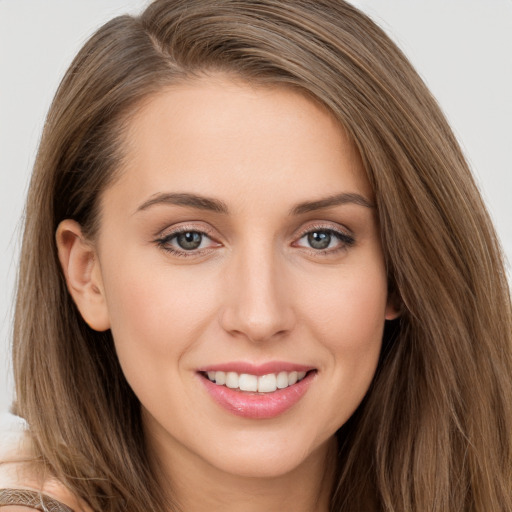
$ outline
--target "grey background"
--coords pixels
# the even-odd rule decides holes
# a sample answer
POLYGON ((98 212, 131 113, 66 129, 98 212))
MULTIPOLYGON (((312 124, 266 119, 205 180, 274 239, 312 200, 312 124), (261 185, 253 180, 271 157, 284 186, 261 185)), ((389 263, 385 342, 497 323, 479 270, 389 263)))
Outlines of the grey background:
MULTIPOLYGON (((512 128, 512 0, 352 0, 354 4, 366 12, 385 29, 406 53, 438 99, 462 146, 476 176, 495 222, 508 259, 512 259, 512 128)), ((0 0, 0 412, 7 410, 12 397, 12 375, 9 352, 13 297, 24 199, 45 115, 61 77, 74 55, 92 32, 104 22, 118 14, 138 12, 148 1, 138 0, 0 0)))

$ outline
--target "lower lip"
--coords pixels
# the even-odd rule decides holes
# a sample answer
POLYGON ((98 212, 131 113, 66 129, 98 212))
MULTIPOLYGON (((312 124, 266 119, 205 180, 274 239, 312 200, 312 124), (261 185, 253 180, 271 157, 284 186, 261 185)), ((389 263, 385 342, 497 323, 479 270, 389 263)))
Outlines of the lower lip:
POLYGON ((292 407, 305 395, 317 372, 313 371, 307 374, 302 380, 293 385, 283 389, 279 389, 271 393, 255 393, 245 392, 229 388, 225 386, 217 385, 201 374, 199 374, 201 380, 212 398, 226 410, 238 416, 254 419, 268 419, 276 417, 284 413, 292 407))

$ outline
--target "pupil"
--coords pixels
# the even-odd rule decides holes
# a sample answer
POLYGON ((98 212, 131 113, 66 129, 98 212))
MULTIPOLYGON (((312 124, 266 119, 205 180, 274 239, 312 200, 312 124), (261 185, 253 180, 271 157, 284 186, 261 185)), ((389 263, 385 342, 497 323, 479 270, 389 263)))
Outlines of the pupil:
POLYGON ((183 249, 188 250, 192 250, 196 249, 200 246, 202 239, 202 235, 197 232, 186 232, 178 235, 177 238, 178 245, 183 249))
POLYGON ((311 247, 317 249, 326 249, 330 245, 331 239, 331 234, 327 232, 323 231, 324 232, 313 232, 308 235, 308 241, 311 247))

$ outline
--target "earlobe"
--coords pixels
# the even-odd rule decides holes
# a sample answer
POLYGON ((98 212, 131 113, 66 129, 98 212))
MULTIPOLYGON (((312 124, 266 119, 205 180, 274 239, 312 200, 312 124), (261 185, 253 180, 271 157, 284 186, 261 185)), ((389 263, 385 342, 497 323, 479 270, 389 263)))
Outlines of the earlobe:
POLYGON ((93 330, 104 331, 110 328, 109 316, 103 286, 100 265, 93 245, 84 238, 82 232, 80 224, 67 218, 59 224, 56 233, 56 240, 59 258, 65 277, 68 289, 84 320, 93 330))
POLYGON ((385 314, 385 320, 393 320, 399 317, 400 315, 400 310, 393 305, 388 303, 385 314))
POLYGON ((402 312, 402 303, 400 298, 396 292, 389 292, 385 312, 385 320, 394 320, 400 316, 402 312))

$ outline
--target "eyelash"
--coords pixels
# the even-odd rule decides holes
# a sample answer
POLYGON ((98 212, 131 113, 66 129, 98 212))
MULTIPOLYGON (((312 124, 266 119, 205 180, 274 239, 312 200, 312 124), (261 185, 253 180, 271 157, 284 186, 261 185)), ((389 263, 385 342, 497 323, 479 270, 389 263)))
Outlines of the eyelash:
MULTIPOLYGON (((337 248, 317 249, 299 246, 316 256, 320 255, 327 256, 336 254, 342 251, 345 251, 355 244, 355 238, 351 235, 329 227, 319 225, 317 226, 311 226, 306 230, 301 233, 297 240, 298 241, 310 234, 317 232, 326 233, 335 238, 341 243, 337 248)), ((175 256, 182 258, 192 257, 209 254, 214 248, 209 248, 197 250, 195 249, 189 251, 176 249, 169 245, 172 240, 176 239, 179 235, 187 233, 196 233, 213 241, 213 239, 208 232, 194 228, 184 227, 156 239, 155 242, 159 248, 175 256)))
POLYGON ((319 249, 315 249, 311 247, 302 247, 315 256, 321 255, 326 256, 334 255, 347 250, 354 245, 356 241, 354 237, 343 231, 320 225, 313 225, 304 230, 297 240, 300 240, 310 234, 317 232, 326 233, 335 238, 341 243, 336 248, 319 249))
POLYGON ((192 257, 200 255, 205 255, 211 252, 214 248, 210 248, 198 250, 191 250, 189 251, 176 249, 169 245, 171 241, 179 236, 179 235, 187 233, 197 233, 212 240, 213 239, 208 232, 197 228, 185 226, 154 240, 158 247, 174 256, 183 258, 192 257))

